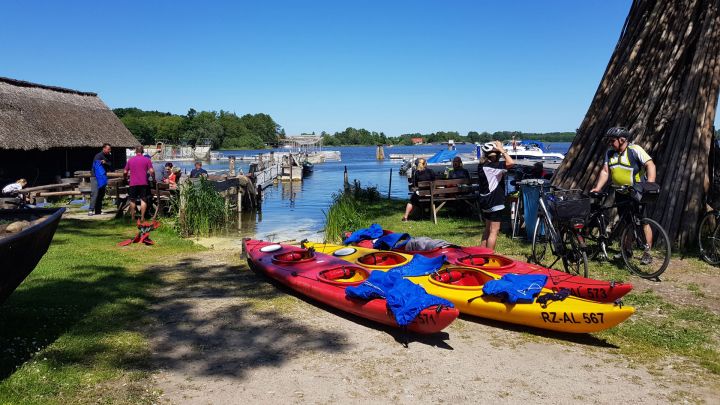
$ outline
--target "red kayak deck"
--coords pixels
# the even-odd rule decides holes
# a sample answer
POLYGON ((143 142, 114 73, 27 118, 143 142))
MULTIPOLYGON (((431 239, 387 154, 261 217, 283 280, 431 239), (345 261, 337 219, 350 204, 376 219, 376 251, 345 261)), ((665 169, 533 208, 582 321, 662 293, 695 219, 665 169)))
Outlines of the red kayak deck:
MULTIPOLYGON (((511 259, 507 257, 495 254, 491 249, 477 246, 473 247, 454 247, 440 248, 428 251, 407 251, 403 249, 395 249, 396 252, 407 254, 419 254, 429 258, 445 255, 449 263, 482 269, 502 276, 509 273, 520 274, 543 274, 549 276, 545 287, 557 291, 564 289, 569 289, 571 295, 599 302, 615 302, 633 289, 632 284, 619 282, 598 280, 583 277, 552 269, 545 268, 541 266, 511 259)), ((359 246, 372 248, 372 241, 366 240, 355 244, 359 246)))
MULTIPOLYGON (((323 303, 355 315, 390 326, 399 327, 396 322, 384 299, 358 300, 346 297, 345 292, 346 287, 360 285, 369 275, 368 270, 332 256, 293 246, 254 240, 244 240, 243 248, 247 255, 249 264, 252 268, 262 272, 298 292, 323 303)), ((456 309, 443 306, 434 306, 424 309, 406 329, 423 334, 429 334, 441 331, 456 319, 460 312, 456 309)))

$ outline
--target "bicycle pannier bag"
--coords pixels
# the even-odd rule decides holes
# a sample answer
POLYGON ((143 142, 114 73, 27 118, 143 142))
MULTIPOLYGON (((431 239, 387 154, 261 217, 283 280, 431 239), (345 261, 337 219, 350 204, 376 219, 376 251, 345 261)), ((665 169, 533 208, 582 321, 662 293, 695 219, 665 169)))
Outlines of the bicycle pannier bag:
POLYGON ((656 183, 645 182, 641 183, 634 183, 632 195, 635 200, 642 203, 647 203, 656 201, 659 195, 660 191, 660 186, 656 183))

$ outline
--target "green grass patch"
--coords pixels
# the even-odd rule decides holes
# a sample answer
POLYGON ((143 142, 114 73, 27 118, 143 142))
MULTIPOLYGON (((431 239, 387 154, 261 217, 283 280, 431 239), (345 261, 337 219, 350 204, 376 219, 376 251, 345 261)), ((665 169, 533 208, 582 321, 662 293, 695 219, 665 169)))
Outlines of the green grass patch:
POLYGON ((110 401, 147 402, 153 400, 144 389, 133 389, 147 376, 148 341, 134 329, 149 306, 149 290, 159 282, 154 275, 143 270, 146 265, 176 256, 181 252, 199 250, 191 242, 180 239, 172 229, 163 225, 151 235, 157 244, 151 247, 140 245, 118 247, 117 242, 132 237, 138 230, 126 221, 85 221, 65 219, 61 222, 50 248, 35 270, 0 308, 0 403, 61 403, 110 401), (113 387, 114 380, 122 380, 123 384, 113 387), (100 392, 101 386, 112 387, 100 392))
POLYGON ((703 292, 698 284, 694 283, 688 283, 687 286, 688 291, 691 291, 696 297, 700 298, 704 298, 705 296, 704 292, 703 292))

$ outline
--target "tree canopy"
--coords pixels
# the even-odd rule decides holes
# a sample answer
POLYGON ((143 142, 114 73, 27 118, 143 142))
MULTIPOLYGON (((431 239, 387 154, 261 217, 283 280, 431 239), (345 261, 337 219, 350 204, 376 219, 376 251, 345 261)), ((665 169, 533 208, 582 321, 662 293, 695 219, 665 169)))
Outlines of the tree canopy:
POLYGON ((215 148, 242 149, 240 148, 257 149, 270 145, 274 146, 278 144, 285 135, 284 131, 268 114, 246 114, 240 117, 233 113, 225 111, 203 111, 199 112, 191 108, 186 115, 178 115, 155 111, 146 111, 136 108, 119 108, 112 110, 136 138, 144 144, 152 144, 160 140, 176 143, 186 142, 192 144, 201 139, 209 139, 215 148))

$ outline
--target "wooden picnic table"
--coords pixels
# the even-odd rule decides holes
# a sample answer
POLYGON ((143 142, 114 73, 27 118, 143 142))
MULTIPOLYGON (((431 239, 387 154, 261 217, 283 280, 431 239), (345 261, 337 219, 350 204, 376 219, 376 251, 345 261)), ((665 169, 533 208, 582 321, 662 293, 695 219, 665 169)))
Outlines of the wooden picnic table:
POLYGON ((474 210, 480 211, 478 206, 477 199, 478 186, 477 180, 469 179, 437 179, 433 181, 419 181, 417 187, 411 187, 411 193, 418 192, 419 202, 429 202, 433 221, 437 225, 437 214, 448 202, 457 201, 462 201, 467 204, 474 210))

